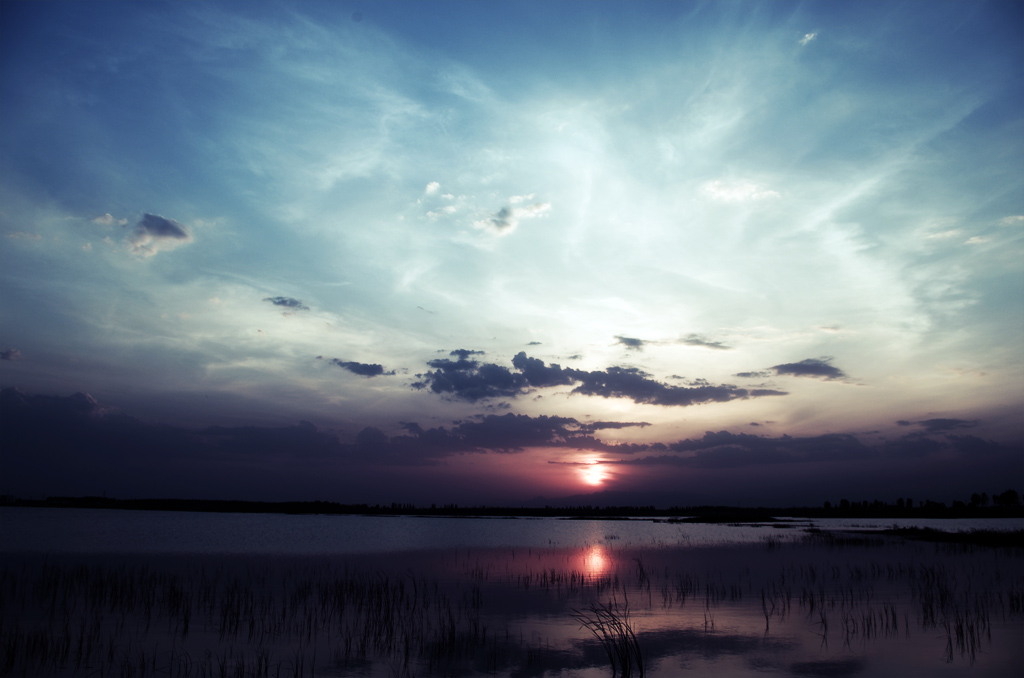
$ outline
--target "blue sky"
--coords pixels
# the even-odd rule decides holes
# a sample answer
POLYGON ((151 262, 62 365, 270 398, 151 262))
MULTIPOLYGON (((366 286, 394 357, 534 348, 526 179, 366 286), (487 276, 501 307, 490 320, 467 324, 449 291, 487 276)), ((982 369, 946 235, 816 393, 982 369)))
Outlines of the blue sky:
POLYGON ((951 498, 1021 477, 1024 439, 1024 13, 1020 2, 521 2, 169 2, 7 2, 0 14, 0 386, 19 389, 20 408, 88 392, 91 426, 172 427, 189 441, 159 461, 135 444, 123 487, 99 488, 104 460, 78 469, 58 453, 46 463, 7 453, 8 492, 37 494, 110 492, 231 496, 384 501, 520 501, 601 491, 670 497, 679 503, 818 502, 839 492, 894 500, 897 492, 951 498), (244 426, 280 434, 277 448, 246 452, 244 426), (304 457, 301 421, 310 422, 326 446, 315 462, 304 457), (198 475, 234 480, 204 487, 187 480, 198 475), (775 495, 754 489, 768 477, 778 480, 775 495))

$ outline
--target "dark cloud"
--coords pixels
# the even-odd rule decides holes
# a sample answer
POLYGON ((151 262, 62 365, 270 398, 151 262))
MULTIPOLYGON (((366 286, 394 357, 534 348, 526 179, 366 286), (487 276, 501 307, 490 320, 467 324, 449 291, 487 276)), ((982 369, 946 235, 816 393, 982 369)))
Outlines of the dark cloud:
POLYGON ((673 451, 690 454, 679 459, 681 465, 707 467, 744 466, 753 464, 782 463, 844 459, 858 459, 874 456, 878 454, 851 434, 829 434, 811 437, 792 437, 788 435, 774 438, 741 433, 736 434, 725 431, 706 432, 703 438, 683 440, 668 446, 673 451))
POLYGON ((0 360, 13 361, 17 361, 22 359, 21 353, 18 349, 14 348, 10 348, 0 352, 0 360))
POLYGON ((549 386, 568 385, 575 383, 577 370, 569 369, 563 369, 560 365, 553 363, 548 366, 542 360, 528 357, 525 352, 519 352, 512 360, 513 366, 522 373, 529 385, 536 388, 549 386))
POLYGON ((542 342, 536 341, 532 341, 527 344, 529 346, 537 346, 542 345, 542 342))
POLYGON ((156 215, 146 213, 136 226, 129 238, 133 253, 145 256, 151 256, 161 250, 171 249, 192 240, 191 234, 179 222, 156 215))
POLYGON ((843 379, 847 376, 843 371, 831 365, 831 358, 824 358, 820 359, 806 359, 797 363, 792 363, 776 365, 770 368, 777 375, 786 375, 804 377, 821 378, 827 380, 843 379))
POLYGON ((200 443, 206 443, 215 450, 216 456, 222 459, 239 461, 256 459, 303 460, 332 458, 338 456, 342 451, 335 435, 319 431, 311 422, 303 421, 297 425, 280 427, 260 427, 254 426, 232 427, 210 427, 196 436, 200 443))
POLYGON ((466 360, 473 355, 483 355, 486 353, 483 351, 477 350, 457 349, 450 352, 449 355, 458 357, 462 360, 466 360))
POLYGON ((886 493, 903 496, 909 486, 922 495, 921 474, 933 472, 938 486, 952 478, 969 490, 993 488, 1018 469, 1024 450, 973 436, 917 431, 893 440, 867 444, 860 436, 839 433, 805 437, 769 437, 720 431, 672 443, 614 444, 595 438, 596 431, 646 425, 642 422, 581 422, 571 417, 491 414, 432 428, 405 421, 396 435, 368 425, 353 435, 323 431, 307 421, 288 426, 216 426, 198 430, 146 423, 102 405, 84 392, 65 397, 32 396, 11 388, 0 391, 0 462, 5 491, 24 496, 111 494, 125 496, 181 496, 231 498, 280 496, 343 500, 357 490, 390 502, 416 490, 412 485, 397 485, 389 468, 437 465, 453 455, 498 453, 511 455, 534 447, 601 451, 617 459, 603 462, 651 469, 643 477, 648 498, 654 481, 678 493, 680 484, 690 483, 690 492, 707 493, 710 500, 751 503, 749 492, 782 483, 787 494, 825 474, 832 479, 834 492, 842 492, 852 469, 861 473, 861 486, 869 490, 884 478, 889 484, 886 493), (898 469, 903 475, 893 479, 878 469, 898 469), (686 469, 675 475, 660 466, 686 469), (367 478, 377 478, 370 490, 367 478))
POLYGON ((736 399, 749 397, 748 391, 729 385, 712 385, 692 387, 685 387, 668 385, 649 378, 651 376, 635 368, 613 366, 601 371, 587 371, 574 370, 573 375, 583 383, 574 389, 573 393, 611 398, 628 398, 639 404, 649 404, 669 406, 686 406, 709 402, 725 402, 736 399))
POLYGON ((358 433, 354 449, 363 459, 386 460, 392 463, 430 463, 443 457, 456 454, 496 452, 501 453, 516 453, 531 447, 550 447, 607 451, 629 454, 634 452, 636 446, 607 444, 591 436, 594 427, 571 418, 545 415, 535 416, 507 413, 486 415, 472 421, 460 422, 451 427, 438 427, 425 429, 415 422, 402 422, 405 434, 389 437, 377 429, 369 428, 358 433))
POLYGON ((960 429, 972 428, 981 423, 977 420, 966 420, 954 418, 933 418, 925 420, 913 422, 903 420, 896 422, 902 426, 918 425, 924 428, 925 433, 935 433, 960 429))
POLYGON ((601 371, 589 371, 562 367, 557 364, 546 365, 541 359, 531 358, 521 351, 511 361, 517 372, 496 364, 478 362, 467 358, 472 352, 461 350, 450 353, 459 356, 459 360, 439 359, 427 362, 435 371, 419 375, 420 381, 411 384, 416 389, 429 388, 434 392, 473 402, 483 399, 499 397, 513 398, 526 393, 529 389, 556 386, 576 386, 570 393, 608 398, 628 398, 637 403, 667 406, 685 406, 711 402, 725 402, 736 399, 762 396, 785 395, 785 392, 763 389, 753 392, 730 385, 715 385, 703 380, 696 380, 687 386, 674 386, 657 381, 637 368, 614 366, 601 371))
POLYGON ((264 298, 263 301, 271 303, 276 306, 283 307, 295 311, 304 311, 309 310, 309 307, 303 304, 302 301, 291 297, 276 296, 264 298))
POLYGON ((652 425, 647 422, 613 422, 598 421, 594 422, 587 422, 580 425, 590 430, 613 429, 619 429, 631 427, 646 427, 652 425))
POLYGON ((277 479, 347 474, 355 467, 430 465, 452 455, 474 453, 514 453, 533 447, 599 450, 629 455, 647 446, 607 444, 591 435, 598 427, 611 428, 617 423, 583 424, 569 417, 493 414, 447 426, 425 429, 413 421, 402 424, 402 433, 391 436, 372 425, 364 427, 348 442, 305 421, 293 426, 215 426, 200 430, 148 424, 105 407, 87 394, 79 393, 68 397, 32 396, 11 388, 0 391, 0 413, 5 425, 0 431, 0 462, 7 491, 47 494, 99 494, 107 490, 140 496, 141 488, 149 488, 155 493, 181 495, 181 489, 209 480, 212 487, 237 487, 238 473, 273 485, 277 479))
POLYGON ((947 439, 957 452, 965 456, 971 457, 982 455, 993 455, 999 453, 1003 449, 1001 445, 993 441, 987 441, 975 436, 967 435, 951 435, 947 435, 947 439))
POLYGON ((681 340, 681 343, 692 346, 698 346, 718 350, 732 350, 732 347, 721 342, 710 340, 700 335, 694 334, 689 334, 681 340))
POLYGON ((331 358, 328 362, 339 367, 361 376, 369 377, 382 376, 393 376, 396 372, 393 370, 386 372, 381 364, 369 364, 352 361, 343 361, 336 358, 331 358))
POLYGON ((623 345, 628 349, 637 350, 642 350, 643 346, 648 343, 641 339, 637 338, 621 336, 615 336, 616 343, 623 345))
POLYGON ((881 448, 885 456, 892 458, 924 458, 940 452, 948 447, 944 442, 935 440, 922 433, 912 433, 894 440, 886 441, 881 448))
POLYGON ((751 389, 749 392, 750 397, 782 396, 789 395, 788 392, 772 389, 751 389))
POLYGON ((734 374, 733 376, 741 378, 752 379, 761 379, 769 377, 774 375, 774 373, 766 371, 757 371, 755 372, 742 372, 734 374))
POLYGON ((508 368, 488 363, 482 364, 468 357, 482 352, 459 349, 450 353, 459 360, 441 359, 432 360, 427 363, 434 371, 418 375, 420 380, 412 384, 413 388, 419 389, 428 388, 435 393, 448 394, 454 397, 471 402, 489 398, 502 397, 516 397, 527 387, 526 379, 520 374, 514 374, 508 368))

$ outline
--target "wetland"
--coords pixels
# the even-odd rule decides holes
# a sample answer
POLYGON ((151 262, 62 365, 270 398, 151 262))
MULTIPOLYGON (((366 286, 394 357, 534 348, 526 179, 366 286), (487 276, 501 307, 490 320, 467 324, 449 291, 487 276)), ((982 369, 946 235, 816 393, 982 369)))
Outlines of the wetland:
MULTIPOLYGON (((1019 538, 929 540, 930 524, 802 519, 740 525, 656 521, 219 514, 3 507, 0 577, 0 674, 15 676, 514 676, 707 675, 754 676, 1016 675, 1024 662, 1024 555, 1019 538)), ((1013 534, 1022 527, 1017 519, 944 524, 944 533, 1013 534)))

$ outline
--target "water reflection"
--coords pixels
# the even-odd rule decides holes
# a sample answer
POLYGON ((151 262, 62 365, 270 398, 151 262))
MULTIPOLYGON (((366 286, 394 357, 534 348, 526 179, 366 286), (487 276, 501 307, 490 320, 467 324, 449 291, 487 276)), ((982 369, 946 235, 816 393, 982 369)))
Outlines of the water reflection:
POLYGON ((610 566, 610 559, 606 554, 603 546, 598 544, 594 544, 584 551, 583 562, 583 570, 589 578, 596 578, 607 574, 610 566))

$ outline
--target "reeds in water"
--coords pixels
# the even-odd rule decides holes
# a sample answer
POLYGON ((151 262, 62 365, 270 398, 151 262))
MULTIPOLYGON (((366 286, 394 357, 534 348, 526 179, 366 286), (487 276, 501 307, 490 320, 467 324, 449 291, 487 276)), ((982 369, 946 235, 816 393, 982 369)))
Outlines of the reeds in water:
POLYGON ((586 611, 575 611, 575 619, 580 622, 582 628, 586 628, 598 639, 608 656, 613 676, 620 675, 624 678, 632 676, 635 667, 637 676, 642 678, 645 674, 643 655, 629 616, 628 606, 624 606, 621 610, 613 603, 591 605, 586 611))

